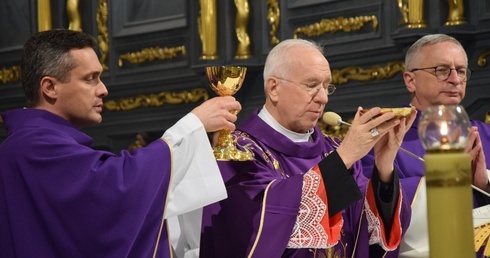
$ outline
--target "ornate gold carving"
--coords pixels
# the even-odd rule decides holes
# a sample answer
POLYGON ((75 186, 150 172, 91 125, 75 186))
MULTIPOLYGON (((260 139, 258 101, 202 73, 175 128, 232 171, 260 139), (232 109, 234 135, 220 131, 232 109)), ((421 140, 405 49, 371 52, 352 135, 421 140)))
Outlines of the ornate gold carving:
POLYGON ((136 134, 136 138, 134 142, 129 145, 127 149, 128 151, 132 151, 139 148, 145 147, 149 144, 151 140, 149 135, 145 132, 141 132, 136 134))
POLYGON ((69 24, 68 28, 71 30, 80 31, 82 31, 81 22, 81 17, 78 7, 79 9, 79 0, 67 0, 67 7, 66 5, 67 12, 69 19, 69 24))
POLYGON ((106 63, 109 52, 109 39, 107 25, 108 9, 107 4, 107 0, 99 0, 98 4, 98 8, 96 17, 98 30, 98 37, 99 50, 101 54, 100 61, 104 71, 109 69, 106 63))
POLYGON ((181 46, 170 48, 166 48, 168 47, 163 48, 156 46, 157 47, 145 48, 140 51, 136 52, 132 52, 124 54, 119 57, 118 64, 121 68, 123 65, 123 60, 126 60, 131 63, 135 64, 142 63, 146 61, 152 61, 156 59, 164 60, 165 59, 170 59, 176 57, 179 52, 184 56, 186 56, 185 46, 181 46))
POLYGON ((235 55, 235 59, 248 59, 251 57, 250 46, 250 38, 247 32, 247 29, 249 21, 250 10, 248 0, 235 0, 235 5, 237 10, 235 22, 235 29, 238 43, 237 46, 237 50, 235 55))
POLYGON ((423 28, 427 27, 424 20, 423 16, 424 12, 424 5, 423 7, 424 0, 397 0, 400 11, 403 17, 401 24, 405 24, 406 28, 423 28))
POLYGON ((37 2, 38 6, 37 10, 38 18, 38 31, 43 31, 48 30, 52 28, 51 13, 51 5, 50 0, 38 0, 37 2))
POLYGON ((131 110, 143 107, 158 107, 164 105, 165 103, 170 104, 177 104, 186 103, 197 102, 202 99, 206 101, 209 97, 208 92, 203 88, 197 88, 190 91, 183 91, 179 93, 171 92, 161 92, 156 94, 144 95, 140 95, 133 97, 128 98, 124 98, 117 100, 109 100, 104 103, 104 109, 107 110, 112 111, 131 110))
POLYGON ((449 9, 448 14, 448 18, 445 24, 445 26, 452 26, 456 25, 467 24, 467 22, 464 17, 464 7, 463 0, 448 0, 449 9))
POLYGON ((323 19, 319 22, 309 25, 302 27, 297 28, 294 32, 293 38, 298 38, 298 34, 303 34, 310 37, 315 36, 319 36, 326 33, 334 33, 340 30, 347 32, 359 30, 364 24, 368 22, 372 22, 372 26, 374 31, 376 31, 378 26, 378 20, 376 16, 360 16, 356 17, 352 17, 348 18, 341 17, 330 19, 323 19))
POLYGON ((280 20, 280 10, 279 5, 277 0, 268 0, 267 3, 268 7, 268 11, 267 18, 268 22, 271 27, 269 34, 271 38, 271 44, 274 45, 278 44, 280 41, 277 37, 277 31, 279 26, 280 20))
POLYGON ((488 49, 484 51, 479 55, 478 59, 477 63, 478 61, 478 66, 482 68, 486 66, 487 64, 486 58, 490 55, 490 49, 488 49))
POLYGON ((486 112, 485 121, 485 123, 490 124, 490 110, 486 112))
POLYGON ((202 54, 200 59, 205 60, 213 60, 218 58, 217 47, 217 15, 216 0, 200 0, 200 4, 201 8, 200 13, 198 20, 198 28, 200 37, 202 44, 202 54))
POLYGON ((365 69, 358 67, 347 67, 340 70, 332 69, 332 83, 338 85, 347 83, 350 80, 366 81, 375 80, 379 80, 391 78, 398 72, 404 72, 405 66, 404 61, 396 61, 388 63, 385 67, 377 65, 370 67, 372 68, 365 69))
POLYGON ((3 67, 0 71, 0 82, 1 80, 3 84, 12 83, 16 82, 20 80, 20 66, 13 66, 10 68, 3 67))

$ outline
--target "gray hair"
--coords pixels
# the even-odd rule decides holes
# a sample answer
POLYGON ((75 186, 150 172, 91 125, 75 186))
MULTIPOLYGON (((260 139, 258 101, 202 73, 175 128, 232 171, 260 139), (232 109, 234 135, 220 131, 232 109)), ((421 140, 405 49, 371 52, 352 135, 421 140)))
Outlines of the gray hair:
POLYGON ((289 55, 288 52, 293 49, 299 47, 307 47, 315 49, 324 55, 323 47, 315 42, 307 40, 301 39, 288 39, 283 41, 282 41, 272 49, 269 53, 265 62, 264 71, 263 70, 264 87, 268 78, 275 76, 283 78, 287 78, 287 76, 291 71, 291 63, 297 58, 301 58, 301 57, 289 55))
POLYGON ((426 35, 421 38, 414 43, 408 50, 406 54, 405 61, 405 70, 407 71, 411 70, 414 62, 418 61, 422 57, 420 53, 421 49, 426 46, 444 42, 449 42, 453 43, 461 48, 461 49, 465 54, 466 59, 466 63, 468 63, 468 59, 465 51, 463 47, 459 41, 453 37, 449 36, 445 34, 429 34, 431 35, 426 35))

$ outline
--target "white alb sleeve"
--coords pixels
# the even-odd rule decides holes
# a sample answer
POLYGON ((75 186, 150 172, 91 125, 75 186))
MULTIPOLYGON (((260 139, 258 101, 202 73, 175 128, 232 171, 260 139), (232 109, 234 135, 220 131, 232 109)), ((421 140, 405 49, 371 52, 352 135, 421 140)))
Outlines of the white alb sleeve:
POLYGON ((181 119, 164 133, 162 137, 170 146, 171 151, 172 171, 165 214, 165 218, 173 217, 194 210, 223 199, 227 197, 226 190, 215 158, 208 138, 204 128, 200 120, 194 114, 190 113, 181 119))

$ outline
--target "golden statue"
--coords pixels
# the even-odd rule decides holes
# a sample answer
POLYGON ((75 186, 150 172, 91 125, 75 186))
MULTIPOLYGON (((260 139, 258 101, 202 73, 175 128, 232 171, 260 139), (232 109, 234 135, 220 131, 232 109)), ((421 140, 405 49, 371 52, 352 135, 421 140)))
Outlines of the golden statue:
POLYGON ((448 14, 448 18, 445 24, 447 26, 451 26, 464 24, 468 23, 465 21, 464 14, 464 7, 463 0, 448 0, 449 9, 448 14))
POLYGON ((68 29, 78 31, 82 31, 81 24, 81 16, 78 8, 79 6, 79 0, 67 0, 67 5, 66 7, 69 20, 69 25, 68 29))
POLYGON ((198 28, 202 45, 202 54, 200 58, 204 60, 213 60, 218 58, 217 49, 217 13, 216 0, 200 0, 200 4, 201 8, 200 13, 198 20, 198 28))
POLYGON ((268 0, 268 4, 269 8, 268 9, 267 20, 271 27, 270 35, 271 39, 271 44, 275 45, 279 43, 280 41, 277 37, 277 31, 279 26, 280 18, 280 9, 277 0, 268 0))
POLYGON ((427 27, 424 20, 423 15, 424 11, 423 4, 424 0, 398 0, 398 6, 402 14, 403 18, 402 24, 406 24, 406 28, 423 28, 427 27))
POLYGON ((234 0, 237 11, 235 25, 235 29, 238 42, 237 46, 237 50, 235 56, 236 59, 247 59, 251 57, 250 48, 250 38, 247 32, 247 26, 248 28, 250 10, 248 0, 234 0))

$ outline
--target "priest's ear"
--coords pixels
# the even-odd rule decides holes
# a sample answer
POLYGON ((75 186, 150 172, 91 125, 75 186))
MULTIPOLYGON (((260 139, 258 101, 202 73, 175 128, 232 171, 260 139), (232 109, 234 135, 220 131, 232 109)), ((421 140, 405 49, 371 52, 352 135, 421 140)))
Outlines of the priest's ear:
POLYGON ((275 102, 278 100, 279 88, 280 86, 278 82, 278 79, 274 77, 269 77, 266 81, 265 91, 266 95, 271 101, 275 102))
POLYGON ((54 77, 48 76, 46 76, 42 78, 40 84, 40 92, 41 98, 45 98, 53 100, 57 98, 58 96, 55 85, 56 85, 57 81, 54 77))
POLYGON ((411 72, 407 71, 403 73, 403 77, 405 84, 405 85, 407 89, 410 93, 414 93, 416 89, 415 83, 416 85, 415 76, 413 72, 411 72))

